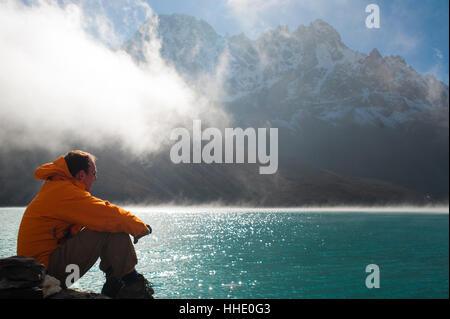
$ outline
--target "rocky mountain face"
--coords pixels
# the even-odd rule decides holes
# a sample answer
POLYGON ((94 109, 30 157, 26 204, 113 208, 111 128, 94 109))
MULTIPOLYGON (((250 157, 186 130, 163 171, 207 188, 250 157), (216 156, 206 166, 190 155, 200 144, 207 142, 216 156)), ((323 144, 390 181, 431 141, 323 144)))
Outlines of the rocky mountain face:
MULTIPOLYGON (((278 127, 280 131, 280 166, 291 171, 303 163, 348 176, 362 178, 373 178, 403 186, 431 197, 448 197, 448 154, 449 98, 448 86, 429 75, 419 74, 399 56, 383 57, 376 48, 369 55, 349 49, 333 27, 319 19, 307 26, 300 25, 294 32, 283 26, 265 32, 253 41, 244 35, 230 36, 219 36, 210 25, 193 17, 182 15, 160 15, 157 35, 161 40, 161 56, 191 83, 206 95, 213 82, 216 89, 211 98, 219 101, 235 120, 235 127, 278 127), (207 78, 209 83, 206 87, 201 80, 207 78)), ((145 61, 144 44, 154 36, 148 32, 149 25, 145 25, 122 47, 138 62, 145 61)))
MULTIPOLYGON (((287 127, 294 128, 296 121, 307 113, 319 119, 333 123, 348 117, 358 124, 394 127, 414 119, 423 119, 424 114, 448 113, 448 86, 429 75, 423 76, 415 71, 399 56, 382 57, 376 48, 368 55, 351 50, 342 42, 339 33, 320 18, 307 27, 301 25, 292 34, 286 26, 262 33, 257 40, 250 40, 243 34, 236 36, 220 36, 205 22, 186 15, 160 15, 158 35, 162 42, 161 56, 191 82, 205 75, 216 79, 217 84, 223 88, 222 102, 238 104, 244 110, 254 107, 264 110, 268 109, 287 127), (251 97, 254 104, 244 103, 251 97)), ((122 47, 138 61, 145 60, 143 52, 144 43, 152 38, 148 31, 148 26, 144 26, 122 47)), ((448 114, 446 123, 444 118, 439 119, 448 126, 448 114)))

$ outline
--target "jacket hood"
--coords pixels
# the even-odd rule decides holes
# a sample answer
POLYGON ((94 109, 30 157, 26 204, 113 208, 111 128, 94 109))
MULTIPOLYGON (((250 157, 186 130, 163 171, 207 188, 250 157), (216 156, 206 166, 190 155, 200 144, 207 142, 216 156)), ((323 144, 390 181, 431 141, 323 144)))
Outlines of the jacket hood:
POLYGON ((72 176, 64 159, 64 156, 61 156, 53 162, 44 164, 37 168, 34 174, 34 178, 46 181, 54 181, 69 180, 73 182, 82 189, 86 189, 83 183, 77 180, 72 176))

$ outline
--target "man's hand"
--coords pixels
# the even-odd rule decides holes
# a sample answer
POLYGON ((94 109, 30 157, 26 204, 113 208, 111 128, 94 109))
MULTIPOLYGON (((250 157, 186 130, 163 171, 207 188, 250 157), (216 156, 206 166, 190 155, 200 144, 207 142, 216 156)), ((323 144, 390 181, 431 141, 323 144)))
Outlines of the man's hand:
POLYGON ((134 239, 133 243, 136 244, 137 244, 139 239, 147 235, 151 234, 152 230, 152 228, 147 223, 146 227, 147 225, 147 232, 144 233, 135 237, 133 237, 134 239))

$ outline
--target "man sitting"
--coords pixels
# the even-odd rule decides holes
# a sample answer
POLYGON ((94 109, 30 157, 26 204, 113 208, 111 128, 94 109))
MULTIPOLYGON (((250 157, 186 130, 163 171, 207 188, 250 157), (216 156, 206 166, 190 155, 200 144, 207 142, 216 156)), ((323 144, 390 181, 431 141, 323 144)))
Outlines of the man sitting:
POLYGON ((66 287, 66 279, 74 264, 79 270, 80 277, 84 275, 96 262, 100 258, 100 269, 106 274, 106 280, 101 293, 113 298, 152 298, 153 290, 147 280, 140 274, 136 272, 137 256, 129 235, 133 235, 135 245, 140 238, 151 233, 151 228, 128 211, 93 196, 89 192, 97 177, 94 155, 81 151, 71 151, 53 162, 42 165, 34 173, 35 178, 46 181, 38 193, 25 210, 18 233, 17 254, 33 258, 47 268, 48 274, 59 279, 62 285, 66 287))

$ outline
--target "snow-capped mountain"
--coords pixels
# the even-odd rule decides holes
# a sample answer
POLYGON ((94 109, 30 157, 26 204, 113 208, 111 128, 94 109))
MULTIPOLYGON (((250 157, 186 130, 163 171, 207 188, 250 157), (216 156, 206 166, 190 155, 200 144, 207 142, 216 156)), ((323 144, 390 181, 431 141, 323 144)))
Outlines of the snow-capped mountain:
MULTIPOLYGON (((218 99, 229 105, 231 109, 254 108, 267 112, 267 119, 275 126, 284 126, 295 130, 302 118, 311 117, 336 124, 350 120, 361 125, 366 125, 395 127, 412 120, 442 118, 442 114, 447 114, 443 121, 448 127, 448 105, 449 101, 448 86, 431 76, 418 74, 399 56, 382 57, 376 48, 368 55, 350 49, 342 41, 337 31, 327 23, 319 19, 307 26, 300 25, 293 33, 285 26, 264 32, 257 40, 251 40, 243 34, 235 36, 219 36, 208 23, 190 16, 174 14, 159 16, 158 36, 161 40, 161 56, 191 82, 205 76, 216 81, 216 85, 222 89, 222 95, 218 99)), ((151 38, 147 25, 143 25, 133 38, 122 46, 138 61, 144 61, 143 44, 151 38)))
MULTIPOLYGON (((286 178, 292 178, 292 172, 302 170, 298 163, 308 163, 319 168, 358 178, 374 178, 438 197, 448 197, 449 173, 448 169, 449 91, 448 86, 429 75, 419 74, 399 56, 383 56, 375 48, 368 55, 351 49, 344 44, 338 32, 327 23, 319 19, 307 26, 302 25, 292 32, 284 26, 264 32, 254 41, 243 34, 232 36, 221 36, 207 23, 188 15, 159 15, 159 25, 155 34, 153 22, 145 23, 134 36, 121 47, 138 62, 146 61, 145 44, 155 37, 160 39, 162 58, 174 67, 191 85, 223 106, 235 120, 234 127, 278 127, 280 132, 279 168, 286 178)), ((295 179, 301 183, 303 176, 295 179)))

